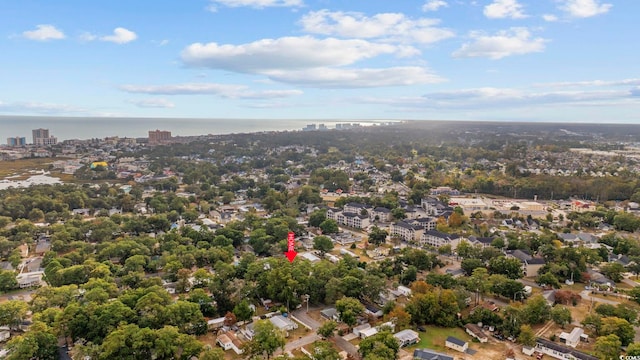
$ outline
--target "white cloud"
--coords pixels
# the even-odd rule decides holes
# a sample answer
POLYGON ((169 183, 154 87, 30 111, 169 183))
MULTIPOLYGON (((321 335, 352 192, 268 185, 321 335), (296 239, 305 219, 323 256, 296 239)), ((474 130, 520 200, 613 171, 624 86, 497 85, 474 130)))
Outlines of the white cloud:
POLYGON ((549 22, 553 22, 558 21, 558 17, 556 15, 550 14, 545 14, 541 17, 546 21, 549 22))
POLYGON ((440 0, 428 0, 422 7, 422 11, 427 12, 432 11, 436 11, 443 7, 448 7, 448 5, 446 1, 440 0))
POLYGON ((51 103, 31 102, 33 101, 25 102, 17 102, 7 103, 0 101, 0 110, 3 111, 15 113, 27 113, 50 114, 67 114, 72 113, 77 114, 85 111, 84 109, 69 105, 51 103))
POLYGON ((65 35, 62 31, 56 28, 55 26, 46 24, 37 25, 35 30, 28 31, 24 31, 22 34, 24 38, 31 40, 39 41, 56 40, 64 39, 65 35))
POLYGON ((249 7, 259 9, 270 7, 302 7, 304 4, 302 0, 211 0, 211 5, 207 9, 208 11, 215 12, 217 11, 217 4, 222 5, 228 7, 249 7))
POLYGON ((613 80, 607 80, 609 81, 601 80, 578 81, 572 82, 558 82, 548 83, 536 84, 536 86, 561 87, 590 87, 625 86, 640 86, 640 79, 632 78, 633 79, 613 80))
POLYGON ((437 83, 445 81, 445 79, 434 74, 422 67, 391 67, 393 68, 373 69, 352 69, 330 68, 319 68, 297 71, 287 71, 281 70, 269 72, 266 74, 271 80, 305 86, 309 86, 323 88, 356 88, 415 85, 437 83))
POLYGON ((112 43, 123 44, 128 43, 137 39, 137 34, 134 32, 122 27, 118 27, 113 30, 113 35, 104 36, 100 37, 100 41, 114 42, 112 43))
POLYGON ((443 28, 435 27, 441 22, 436 19, 421 18, 413 20, 400 13, 381 13, 369 17, 361 13, 353 12, 332 12, 327 9, 323 10, 310 12, 302 17, 300 21, 304 31, 310 33, 351 38, 358 38, 369 39, 376 38, 423 43, 434 43, 454 36, 455 34, 450 30, 443 28))
POLYGON ((462 89, 429 93, 419 97, 391 97, 385 98, 369 97, 352 100, 352 102, 383 104, 400 107, 437 109, 446 110, 501 108, 519 108, 542 104, 555 105, 576 105, 583 106, 587 104, 596 106, 600 104, 627 103, 634 101, 634 91, 554 91, 532 92, 518 89, 486 87, 482 88, 462 89))
POLYGON ((484 7, 484 14, 487 18, 496 19, 506 18, 517 19, 525 18, 526 16, 523 11, 523 6, 516 0, 495 0, 490 4, 484 7))
POLYGON ((467 89, 429 93, 423 96, 426 103, 436 106, 457 107, 502 106, 521 106, 533 104, 574 103, 601 101, 626 98, 630 96, 630 91, 558 91, 536 92, 528 92, 516 89, 504 88, 495 88, 487 87, 485 88, 467 89))
POLYGON ((129 93, 139 93, 153 95, 196 95, 209 94, 219 96, 225 98, 250 99, 264 99, 281 98, 300 95, 304 92, 297 90, 272 90, 254 91, 243 85, 236 85, 212 83, 185 83, 187 84, 164 85, 121 85, 120 89, 129 93))
POLYGON ((597 15, 606 13, 612 8, 613 4, 603 3, 601 5, 600 0, 559 0, 562 4, 558 7, 570 15, 570 16, 578 18, 585 18, 592 17, 597 15))
POLYGON ((244 73, 263 73, 270 70, 296 70, 320 67, 349 65, 361 60, 369 59, 380 55, 389 54, 400 56, 412 56, 418 54, 418 50, 413 47, 374 43, 357 39, 344 40, 332 38, 318 39, 308 36, 302 37, 286 37, 275 39, 266 39, 239 45, 210 43, 206 44, 196 43, 190 45, 184 49, 181 55, 184 62, 190 66, 194 66, 228 70, 244 73))
POLYGON ((508 30, 501 31, 494 35, 490 35, 480 32, 471 32, 470 36, 473 40, 473 42, 463 44, 461 48, 452 53, 454 57, 486 57, 492 59, 500 59, 508 56, 519 55, 544 51, 546 40, 542 38, 532 38, 530 32, 525 28, 515 27, 508 30))
POLYGON ((166 99, 142 99, 138 100, 127 100, 127 102, 135 105, 142 108, 174 108, 176 104, 166 99))

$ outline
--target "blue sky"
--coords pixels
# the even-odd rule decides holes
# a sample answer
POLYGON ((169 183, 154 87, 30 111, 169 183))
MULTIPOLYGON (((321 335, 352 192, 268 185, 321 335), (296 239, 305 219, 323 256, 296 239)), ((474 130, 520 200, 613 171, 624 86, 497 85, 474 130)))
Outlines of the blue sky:
POLYGON ((526 121, 640 122, 640 51, 637 26, 640 2, 635 0, 245 0, 94 0, 8 0, 0 2, 0 115, 184 117, 213 118, 394 119, 428 119, 526 121))

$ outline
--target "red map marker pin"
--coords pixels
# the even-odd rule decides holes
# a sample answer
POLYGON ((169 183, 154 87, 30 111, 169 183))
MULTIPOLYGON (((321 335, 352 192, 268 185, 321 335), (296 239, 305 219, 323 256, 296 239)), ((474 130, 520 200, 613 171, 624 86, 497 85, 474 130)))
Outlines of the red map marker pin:
POLYGON ((295 234, 294 232, 290 232, 289 231, 287 241, 288 239, 288 250, 285 254, 289 261, 292 263, 297 255, 297 253, 294 248, 295 242, 295 234))

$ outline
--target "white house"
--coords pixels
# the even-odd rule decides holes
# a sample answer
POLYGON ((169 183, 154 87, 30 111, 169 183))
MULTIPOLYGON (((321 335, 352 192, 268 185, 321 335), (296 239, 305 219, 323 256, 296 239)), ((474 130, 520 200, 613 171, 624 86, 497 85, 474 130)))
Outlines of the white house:
POLYGON ((450 336, 448 336, 445 342, 445 346, 454 350, 461 352, 465 352, 468 348, 468 343, 460 339, 450 336))
POLYGON ((277 315, 277 316, 272 317, 269 319, 274 326, 280 330, 285 332, 288 337, 288 331, 290 331, 298 328, 298 327, 297 323, 296 323, 290 319, 281 315, 277 315))
POLYGON ((398 285, 397 291, 401 293, 403 295, 407 297, 411 296, 412 292, 411 289, 405 286, 400 285, 399 287, 398 285))
POLYGON ((224 325, 225 317, 219 317, 221 318, 212 319, 207 322, 209 331, 210 330, 215 330, 223 327, 224 325))
POLYGON ((239 355, 243 353, 242 344, 233 331, 230 331, 217 337, 217 342, 225 351, 231 349, 239 355))
POLYGON ((575 348, 578 344, 584 332, 582 328, 576 327, 575 326, 571 332, 571 333, 562 332, 559 337, 561 343, 563 343, 567 345, 568 346, 575 348))
POLYGON ((20 288, 27 288, 31 287, 40 286, 42 282, 42 278, 45 272, 42 271, 33 271, 35 272, 30 272, 19 274, 15 277, 20 288))
POLYGON ((477 339, 480 343, 484 343, 488 342, 488 337, 484 332, 481 327, 475 324, 470 323, 463 326, 465 327, 465 331, 471 336, 477 339))
POLYGON ((399 332, 393 335, 398 341, 400 345, 400 347, 403 347, 418 343, 420 341, 419 334, 413 330, 407 329, 399 332))
POLYGON ((360 337, 363 339, 376 335, 379 331, 377 328, 374 328, 373 327, 363 330, 360 331, 360 337))
POLYGON ((353 334, 359 337, 361 337, 361 332, 367 330, 367 329, 371 329, 371 325, 369 323, 365 323, 365 324, 360 325, 353 328, 353 334))
POLYGON ((594 356, 581 352, 570 347, 565 346, 551 341, 546 339, 541 338, 537 338, 535 350, 542 353, 550 356, 557 359, 566 360, 597 360, 598 358, 594 356))

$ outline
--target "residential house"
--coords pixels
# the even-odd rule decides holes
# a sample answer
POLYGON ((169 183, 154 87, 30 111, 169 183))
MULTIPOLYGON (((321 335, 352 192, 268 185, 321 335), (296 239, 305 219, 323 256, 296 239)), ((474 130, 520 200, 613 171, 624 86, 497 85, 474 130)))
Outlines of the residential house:
POLYGON ((384 289, 379 293, 379 297, 376 303, 383 306, 389 302, 391 301, 395 301, 398 297, 392 292, 388 289, 384 289))
POLYGON ((375 305, 368 303, 365 304, 365 313, 369 315, 376 317, 374 318, 379 318, 383 316, 383 311, 375 305))
POLYGON ((21 289, 32 287, 40 286, 42 283, 42 278, 45 272, 41 271, 33 271, 35 272, 30 272, 18 274, 16 278, 18 285, 21 289))
POLYGON ((269 319, 274 326, 280 330, 285 332, 285 333, 288 337, 288 331, 291 331, 298 328, 298 327, 297 323, 296 323, 289 318, 282 315, 279 315, 272 317, 269 319))
POLYGON ((592 282, 597 284, 601 286, 602 287, 614 288, 616 286, 614 281, 608 278, 604 275, 603 274, 592 269, 588 269, 587 273, 589 274, 591 281, 592 282))
POLYGON ((445 274, 451 275, 453 278, 457 278, 465 275, 465 271, 460 268, 457 268, 453 269, 449 269, 445 270, 445 274))
POLYGON ((87 208, 78 208, 76 209, 72 209, 72 215, 89 216, 90 216, 91 212, 91 210, 87 208))
POLYGON ((616 262, 626 267, 627 266, 631 263, 631 261, 627 255, 621 254, 609 254, 608 258, 608 262, 616 262))
POLYGON ((565 244, 574 244, 580 240, 576 234, 568 233, 559 233, 558 236, 565 244))
POLYGON ((359 331, 360 335, 359 335, 361 339, 365 339, 375 335, 379 332, 379 329, 376 327, 373 327, 359 331))
POLYGON ((454 357, 434 351, 430 349, 416 349, 413 353, 413 359, 416 360, 454 360, 454 357))
POLYGON ((221 318, 212 319, 207 322, 209 331, 210 330, 216 330, 222 328, 224 325, 225 317, 219 317, 221 318))
POLYGON ((537 338, 535 347, 536 351, 543 353, 557 359, 566 360, 597 360, 598 358, 594 356, 590 355, 574 349, 570 347, 564 346, 546 339, 541 338, 537 338))
POLYGON ((571 202, 571 211, 576 212, 584 212, 595 211, 596 209, 596 204, 592 202, 588 201, 584 201, 576 200, 571 202))
POLYGON ((413 291, 409 288, 405 286, 400 285, 397 287, 397 291, 401 293, 403 295, 407 297, 411 296, 412 292, 413 291))
POLYGON ((361 237, 356 237, 353 233, 349 232, 342 232, 344 233, 331 234, 330 236, 334 242, 335 242, 343 246, 351 244, 361 240, 361 237))
POLYGON ((496 305, 496 303, 492 301, 485 301, 485 302, 479 305, 479 307, 481 307, 493 312, 497 312, 500 311, 500 307, 496 305))
POLYGON ((429 230, 422 234, 422 236, 420 240, 420 244, 424 246, 432 246, 438 248, 445 245, 450 245, 452 249, 456 249, 461 239, 460 235, 454 234, 449 234, 445 233, 435 230, 429 230))
POLYGON ((359 325, 353 328, 353 334, 359 337, 361 337, 361 332, 372 328, 370 324, 368 323, 364 323, 366 324, 359 325))
POLYGON ((471 323, 464 325, 465 331, 471 336, 477 339, 480 343, 484 343, 488 342, 488 337, 484 332, 481 327, 475 324, 471 323))
POLYGON ((329 320, 338 321, 339 321, 339 315, 338 311, 335 308, 331 307, 333 308, 328 308, 321 310, 321 316, 329 320))
POLYGON ((234 331, 228 331, 228 332, 217 337, 217 342, 225 351, 232 349, 235 353, 239 355, 243 353, 242 344, 236 335, 234 331))
POLYGON ((244 328, 240 330, 240 332, 244 337, 247 340, 251 341, 253 338, 255 334, 254 327, 254 323, 248 323, 244 328))
POLYGON ((478 246, 484 248, 491 246, 492 243, 495 238, 496 237, 483 237, 469 236, 468 240, 471 245, 478 246))
POLYGON ((308 260, 312 263, 313 263, 317 262, 321 260, 318 256, 314 255, 313 253, 305 252, 298 255, 302 258, 308 260))
POLYGON ((51 248, 51 243, 48 239, 44 240, 40 239, 36 244, 35 252, 37 255, 41 255, 50 250, 51 248))
POLYGON ((517 249, 519 250, 507 251, 507 256, 510 257, 519 259, 522 263, 524 276, 534 276, 538 274, 539 269, 545 265, 544 258, 534 257, 522 250, 517 249))
POLYGON ((445 342, 445 346, 451 349, 461 352, 465 352, 468 348, 468 342, 462 340, 452 336, 448 336, 445 342))
POLYGON ((577 346, 581 339, 581 337, 584 333, 583 329, 578 327, 574 327, 572 331, 570 333, 562 332, 559 337, 561 343, 563 343, 570 347, 574 348, 577 346))
POLYGON ((393 335, 398 341, 401 347, 409 346, 417 343, 421 340, 418 333, 414 331, 409 329, 405 329, 393 335))
POLYGON ((439 195, 458 196, 461 194, 459 190, 446 186, 440 186, 430 190, 430 195, 435 196, 439 195))

